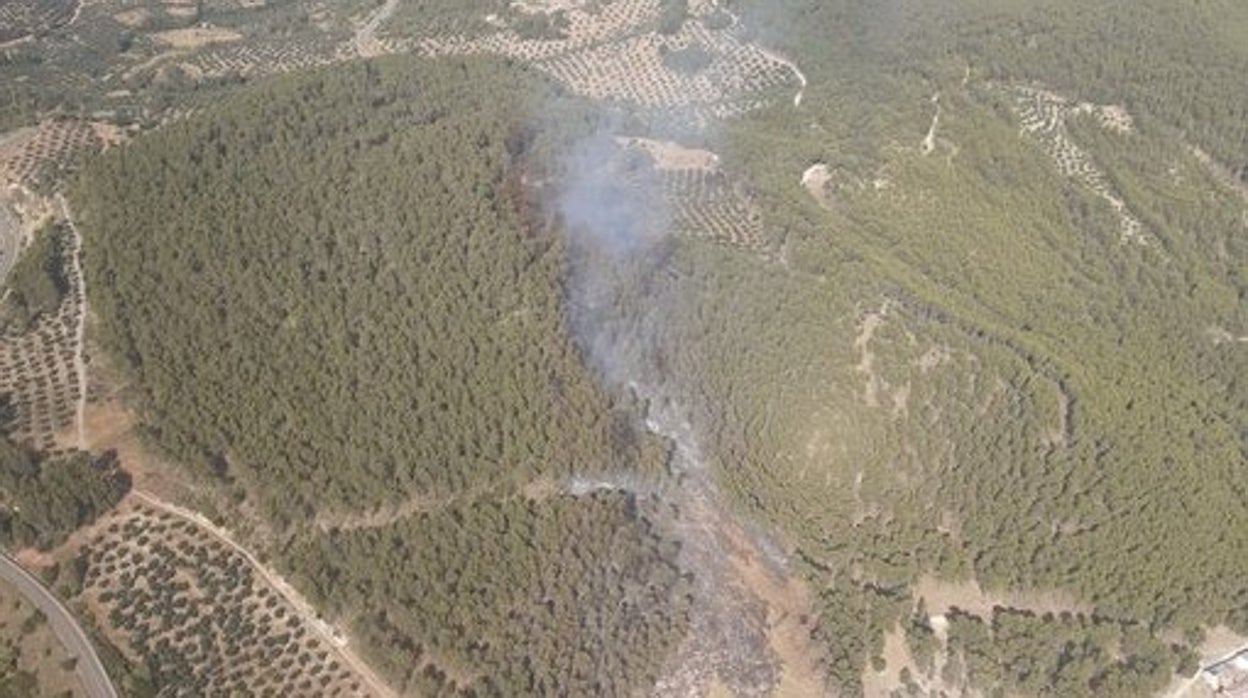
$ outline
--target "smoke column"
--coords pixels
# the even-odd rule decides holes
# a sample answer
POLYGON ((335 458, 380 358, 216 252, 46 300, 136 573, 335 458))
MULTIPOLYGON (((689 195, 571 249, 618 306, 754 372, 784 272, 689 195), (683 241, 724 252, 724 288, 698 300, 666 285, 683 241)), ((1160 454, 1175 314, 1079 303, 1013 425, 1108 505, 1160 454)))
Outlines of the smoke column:
MULTIPOLYGON (((646 158, 633 155, 617 143, 618 122, 605 118, 593 134, 574 146, 564 164, 564 176, 557 202, 567 236, 568 322, 589 363, 610 390, 630 391, 645 404, 644 427, 669 443, 668 482, 644 490, 658 495, 678 512, 663 526, 682 543, 677 564, 693 574, 693 602, 690 631, 654 691, 661 696, 699 696, 713 679, 720 681, 738 696, 766 696, 779 678, 775 659, 768 646, 767 605, 744 590, 731 561, 743 545, 761 548, 720 503, 679 377, 670 374, 690 347, 676 347, 674 322, 687 291, 670 267, 674 249, 671 220, 657 173, 646 158)), ((592 483, 578 481, 569 483, 569 493, 606 489, 627 489, 637 495, 636 480, 626 474, 592 483)))

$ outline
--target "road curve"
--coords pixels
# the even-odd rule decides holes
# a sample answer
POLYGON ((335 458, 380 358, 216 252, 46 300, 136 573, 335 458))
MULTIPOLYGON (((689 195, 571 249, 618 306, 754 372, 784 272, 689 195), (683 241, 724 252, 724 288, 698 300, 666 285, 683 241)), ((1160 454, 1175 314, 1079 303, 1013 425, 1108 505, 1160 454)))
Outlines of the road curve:
POLYGON ((89 698, 119 698, 117 693, 107 675, 91 643, 75 619, 53 594, 46 589, 37 579, 28 573, 6 554, 0 553, 0 578, 14 585, 26 599, 44 613, 56 637, 77 660, 76 672, 89 698))

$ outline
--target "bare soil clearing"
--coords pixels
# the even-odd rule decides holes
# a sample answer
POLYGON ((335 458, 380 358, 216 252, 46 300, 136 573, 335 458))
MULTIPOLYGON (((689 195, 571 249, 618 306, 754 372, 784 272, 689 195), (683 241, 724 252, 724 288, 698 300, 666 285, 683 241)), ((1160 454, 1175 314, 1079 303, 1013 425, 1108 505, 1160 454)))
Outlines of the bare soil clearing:
POLYGON ((154 41, 163 46, 175 49, 194 49, 209 45, 234 42, 244 38, 238 32, 223 28, 202 26, 198 27, 167 30, 150 35, 154 41))
POLYGON ((984 591, 976 581, 951 582, 926 576, 919 579, 915 587, 915 596, 924 600, 929 613, 934 616, 947 614, 953 607, 975 615, 985 620, 991 620, 993 608, 997 606, 1031 612, 1037 614, 1071 612, 1091 615, 1094 610, 1090 604, 1079 602, 1070 592, 1057 590, 1045 591, 1016 591, 994 592, 984 591))

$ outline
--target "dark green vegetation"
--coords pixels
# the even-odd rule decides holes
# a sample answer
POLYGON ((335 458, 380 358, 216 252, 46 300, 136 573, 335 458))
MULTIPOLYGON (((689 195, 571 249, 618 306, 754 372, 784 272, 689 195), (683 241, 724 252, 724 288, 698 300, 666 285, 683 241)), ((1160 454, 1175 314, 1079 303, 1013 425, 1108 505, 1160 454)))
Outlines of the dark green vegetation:
POLYGON ((0 440, 0 545, 12 548, 35 547, 49 549, 58 546, 70 533, 92 522, 102 513, 110 510, 129 490, 129 477, 116 467, 115 456, 107 455, 93 459, 84 453, 58 459, 42 461, 6 440, 0 440))
POLYGON ((657 503, 615 494, 584 498, 558 497, 544 501, 480 502, 412 517, 381 530, 328 534, 293 554, 299 568, 309 570, 308 584, 319 606, 333 612, 364 612, 357 623, 359 635, 369 640, 375 665, 397 679, 397 689, 442 696, 451 687, 478 695, 626 695, 655 683, 663 663, 684 629, 684 580, 672 563, 676 546, 656 532, 650 518, 659 515, 657 503))
POLYGON ((58 226, 48 226, 37 232, 32 241, 14 264, 6 281, 7 294, 0 306, 0 324, 20 331, 28 327, 33 320, 41 314, 54 312, 59 306, 64 295, 68 290, 68 282, 62 265, 61 236, 65 233, 58 226))
MULTIPOLYGON (((671 297, 701 299, 680 311, 669 347, 694 347, 683 375, 701 401, 727 488, 757 516, 790 535, 823 597, 831 670, 839 683, 852 688, 889 627, 915 603, 909 587, 921 573, 977 578, 987 589, 1071 589, 1104 619, 1156 637, 1171 628, 1199 638, 1198 627, 1224 622, 1248 632, 1248 509, 1245 502, 1248 355, 1221 332, 1243 335, 1248 319, 1242 198, 1210 177, 1187 147, 1198 144, 1234 169, 1243 159, 1248 94, 1240 87, 1248 64, 1248 11, 1233 3, 906 3, 791 2, 740 7, 762 36, 797 59, 812 81, 800 110, 785 102, 731 127, 726 163, 751 173, 768 206, 768 226, 786 233, 787 268, 757 264, 711 249, 690 254, 689 276, 703 293, 673 291, 671 297), (1121 243, 1118 217, 1086 184, 1062 177, 1038 143, 1020 136, 1011 88, 1034 81, 1074 100, 1126 105, 1138 128, 1128 136, 1105 131, 1090 116, 1072 118, 1069 132, 1143 224, 1148 244, 1121 243), (823 206, 797 184, 802 171, 815 162, 828 163, 833 179, 823 206), (920 155, 937 90, 943 107, 935 153, 920 155)), ((1134 641, 1125 664, 1103 652, 1082 657, 1076 672, 1062 646, 1041 643, 1019 650, 1082 682, 1082 694, 1134 696, 1160 688, 1182 655, 1134 641)), ((1082 625, 1042 617, 1027 621, 1036 637, 1087 634, 1082 625)), ((1015 678, 979 675, 985 682, 1034 688, 1015 678)))
POLYGON ((1176 646, 1168 646, 1151 635, 1146 627, 1093 620, 1068 615, 1039 617, 1025 612, 997 609, 988 624, 972 614, 954 613, 949 618, 949 650, 973 684, 1011 695, 1088 697, 1110 695, 1147 696, 1169 680, 1177 663, 1187 675, 1195 671, 1191 656, 1176 646))
POLYGON ((682 582, 671 565, 672 546, 651 529, 649 507, 623 496, 519 502, 519 489, 539 479, 553 483, 577 471, 655 469, 663 462, 661 448, 638 432, 635 408, 613 404, 582 365, 562 320, 561 244, 531 208, 519 181, 552 143, 526 126, 527 115, 552 98, 541 82, 491 61, 400 61, 358 64, 270 83, 94 162, 82 175, 72 198, 88 243, 84 255, 103 342, 125 362, 154 443, 260 509, 292 542, 282 562, 334 611, 357 618, 357 631, 392 680, 417 687, 450 682, 483 695, 620 692, 650 682, 684 624, 682 582), (364 531, 316 536, 303 524, 308 515, 344 515, 411 501, 427 502, 439 512, 364 531), (417 650, 431 663, 410 663, 417 650))
POLYGON ((76 194, 82 225, 93 234, 87 261, 88 284, 101 290, 94 304, 103 319, 101 334, 135 374, 158 443, 184 462, 202 464, 238 484, 279 522, 317 510, 362 509, 419 494, 433 498, 582 469, 626 467, 642 457, 624 412, 615 412, 582 367, 563 328, 557 277, 562 256, 556 240, 526 227, 522 203, 505 192, 509 177, 520 177, 524 136, 516 119, 530 97, 507 87, 517 76, 487 63, 422 64, 407 73, 385 64, 349 66, 302 80, 281 80, 244 95, 208 117, 176 126, 93 165, 76 194), (479 100, 490 95, 519 94, 485 110, 479 100))

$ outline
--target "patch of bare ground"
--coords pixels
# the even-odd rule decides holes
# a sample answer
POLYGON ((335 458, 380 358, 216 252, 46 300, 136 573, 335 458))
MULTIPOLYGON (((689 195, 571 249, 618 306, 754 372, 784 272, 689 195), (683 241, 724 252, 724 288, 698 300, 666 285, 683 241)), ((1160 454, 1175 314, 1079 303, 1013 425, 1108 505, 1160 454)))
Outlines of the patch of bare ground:
POLYGON ((816 614, 810 591, 802 580, 792 574, 780 552, 726 510, 712 487, 697 474, 672 492, 674 519, 664 523, 682 544, 678 564, 693 574, 691 629, 669 660, 669 666, 652 693, 665 697, 705 695, 710 691, 742 698, 770 696, 816 697, 832 695, 820 667, 820 652, 813 638, 816 614))
POLYGON ((145 7, 137 7, 124 10, 113 15, 113 19, 122 25, 131 28, 139 28, 147 26, 152 20, 152 13, 145 7))
MULTIPOLYGON (((1248 638, 1237 633, 1224 626, 1216 626, 1206 630, 1205 639, 1197 649, 1203 669, 1216 664, 1248 649, 1248 638)), ((1175 676, 1163 694, 1164 698, 1224 698, 1239 694, 1228 691, 1221 691, 1211 686, 1203 678, 1201 671, 1191 677, 1175 676)))
POLYGON ((813 641, 815 611, 811 593, 804 583, 792 576, 784 574, 762 563, 757 551, 748 539, 742 537, 731 560, 745 587, 763 601, 767 610, 767 635, 770 647, 780 661, 780 678, 772 695, 778 698, 799 698, 825 695, 829 693, 813 641))
POLYGON ((1205 638, 1199 647, 1198 651, 1203 662, 1212 662, 1234 653, 1248 646, 1248 637, 1235 632, 1224 626, 1216 626, 1206 630, 1205 638))
POLYGON ((662 171, 671 170, 689 170, 716 171, 719 166, 719 156, 712 151, 686 146, 676 142, 638 137, 617 137, 616 142, 625 147, 635 147, 644 151, 652 158, 655 169, 662 171))
POLYGON ((884 646, 881 656, 885 661, 884 670, 878 671, 869 666, 864 668, 862 679, 864 698, 890 698, 897 691, 903 688, 901 673, 903 669, 908 669, 912 672, 915 664, 905 640, 905 633, 898 624, 885 634, 884 646))
POLYGON ((224 28, 204 26, 187 28, 173 29, 152 34, 151 38, 159 45, 174 49, 193 49, 214 44, 230 43, 241 39, 242 35, 235 31, 224 28))
POLYGON ((1063 612, 1091 614, 1094 610, 1090 604, 1080 601, 1070 592, 1061 590, 1005 591, 984 591, 975 580, 956 582, 925 576, 920 578, 914 588, 914 596, 923 600, 930 614, 934 616, 944 615, 954 608, 976 615, 985 620, 990 620, 994 607, 1004 607, 1038 614, 1063 612))
POLYGON ((832 175, 828 166, 824 163, 815 163, 807 168, 803 173, 801 179, 801 184, 820 205, 827 206, 829 199, 828 187, 832 180, 832 175))
POLYGON ((886 299, 878 309, 865 312, 859 320, 857 334, 854 341, 854 347, 859 355, 859 362, 854 368, 864 378, 863 399, 867 407, 879 407, 881 403, 881 395, 888 392, 891 388, 875 368, 875 355, 870 347, 876 333, 886 322, 892 307, 892 302, 886 299))
POLYGON ((901 695, 917 698, 979 698, 984 693, 966 685, 958 659, 951 663, 947 648, 947 626, 942 616, 933 618, 932 627, 939 646, 922 665, 911 652, 905 631, 899 623, 885 634, 884 647, 880 655, 884 662, 883 667, 877 670, 873 665, 865 667, 862 674, 863 698, 892 698, 901 695))

